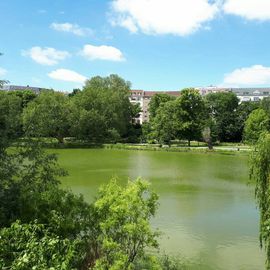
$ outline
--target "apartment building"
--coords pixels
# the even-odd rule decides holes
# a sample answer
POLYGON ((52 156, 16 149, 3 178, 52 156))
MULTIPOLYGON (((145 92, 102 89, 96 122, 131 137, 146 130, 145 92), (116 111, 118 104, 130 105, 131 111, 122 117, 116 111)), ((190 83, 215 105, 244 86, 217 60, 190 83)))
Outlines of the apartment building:
MULTIPOLYGON (((266 97, 270 97, 270 88, 228 88, 222 87, 211 86, 207 87, 200 87, 194 88, 203 96, 204 96, 210 93, 227 92, 232 92, 236 94, 239 99, 239 102, 252 101, 259 101, 266 97)), ((149 104, 152 97, 156 94, 160 93, 164 93, 176 97, 180 95, 180 91, 153 91, 135 90, 131 90, 130 99, 131 103, 139 103, 142 110, 138 118, 135 119, 136 122, 141 124, 149 121, 149 104)))
POLYGON ((3 85, 3 86, 0 90, 9 91, 16 91, 21 90, 21 91, 25 90, 29 90, 38 94, 42 89, 45 89, 43 88, 38 87, 34 87, 27 85, 28 86, 12 85, 3 85))
POLYGON ((159 94, 164 93, 176 97, 180 95, 180 91, 153 91, 135 90, 131 90, 130 101, 131 103, 136 104, 136 103, 140 104, 140 106, 142 110, 138 118, 135 119, 136 122, 140 124, 141 124, 144 122, 148 122, 149 120, 149 104, 151 99, 155 94, 159 94))

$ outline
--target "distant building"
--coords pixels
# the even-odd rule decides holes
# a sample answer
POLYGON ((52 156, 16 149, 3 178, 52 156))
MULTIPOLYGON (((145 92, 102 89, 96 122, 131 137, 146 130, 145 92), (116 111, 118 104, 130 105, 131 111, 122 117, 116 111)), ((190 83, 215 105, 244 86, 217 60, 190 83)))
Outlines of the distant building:
POLYGON ((225 92, 232 92, 236 94, 240 101, 241 104, 241 102, 250 101, 259 101, 266 97, 270 97, 270 88, 233 88, 217 87, 212 86, 208 87, 199 87, 195 89, 199 90, 200 94, 204 96, 210 93, 225 92))
POLYGON ((3 86, 0 90, 8 91, 25 90, 29 90, 33 92, 38 93, 45 88, 35 87, 34 87, 27 85, 28 86, 12 85, 3 85, 3 86))
POLYGON ((141 110, 142 110, 138 118, 135 119, 136 122, 140 124, 141 124, 144 122, 148 122, 149 120, 149 104, 151 99, 155 94, 159 94, 164 93, 172 96, 176 96, 176 97, 180 95, 180 91, 153 91, 135 90, 131 90, 130 101, 131 103, 136 104, 136 103, 140 104, 141 110))
POLYGON ((240 100, 240 102, 251 101, 259 101, 263 99, 263 98, 270 97, 270 88, 232 88, 229 90, 237 95, 237 96, 240 100))
MULTIPOLYGON (((204 96, 210 93, 227 92, 231 92, 235 93, 238 98, 240 102, 251 101, 259 101, 266 97, 270 97, 270 88, 230 88, 222 87, 211 86, 207 87, 200 87, 194 88, 203 96, 204 96)), ((181 91, 153 91, 135 90, 131 90, 130 100, 132 104, 136 103, 140 104, 142 110, 138 118, 135 119, 136 122, 141 124, 149 121, 149 104, 152 97, 156 94, 164 93, 175 97, 180 96, 181 91)))

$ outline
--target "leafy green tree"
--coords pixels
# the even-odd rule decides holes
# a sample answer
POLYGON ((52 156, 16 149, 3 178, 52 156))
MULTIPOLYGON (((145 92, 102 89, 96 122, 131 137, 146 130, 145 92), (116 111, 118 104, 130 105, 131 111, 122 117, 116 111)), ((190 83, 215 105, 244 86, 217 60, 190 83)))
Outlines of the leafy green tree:
POLYGON ((0 92, 0 148, 5 146, 10 140, 18 138, 21 134, 22 111, 21 106, 21 100, 19 97, 8 95, 7 92, 1 91, 0 92))
POLYGON ((69 125, 68 121, 68 117, 70 112, 69 99, 64 94, 51 91, 43 91, 38 97, 28 104, 23 113, 23 123, 25 132, 28 136, 39 137, 52 137, 57 139, 62 144, 64 137, 68 135, 69 125))
POLYGON ((260 212, 260 238, 261 246, 264 246, 266 251, 266 269, 270 270, 270 185, 269 187, 270 181, 270 133, 265 133, 261 135, 261 136, 251 156, 250 169, 250 175, 252 180, 255 181, 255 194, 257 202, 260 212))
POLYGON ((111 75, 103 78, 101 77, 94 77, 86 82, 86 84, 82 92, 74 96, 72 100, 72 113, 70 117, 71 129, 72 135, 78 138, 94 141, 101 141, 110 136, 109 130, 115 129, 121 137, 126 135, 128 131, 132 117, 132 108, 129 100, 130 90, 130 83, 115 75, 111 75))
POLYGON ((127 187, 123 188, 116 183, 116 181, 112 181, 107 185, 100 189, 97 199, 94 205, 98 218, 101 233, 98 238, 101 248, 100 257, 96 262, 94 270, 107 270, 111 269, 120 270, 131 269, 136 259, 144 256, 146 248, 154 247, 155 249, 158 245, 157 240, 158 233, 152 231, 150 224, 150 219, 155 215, 158 205, 157 201, 158 197, 154 192, 150 190, 147 182, 138 179, 134 182, 128 182, 127 187))
POLYGON ((72 92, 67 95, 70 97, 72 97, 81 92, 81 89, 77 88, 75 88, 75 90, 74 88, 72 92))
POLYGON ((244 139, 243 136, 245 123, 249 116, 252 111, 259 108, 260 104, 260 102, 250 101, 246 101, 239 104, 236 110, 237 123, 237 127, 236 138, 234 138, 238 141, 242 141, 244 139))
POLYGON ((198 91, 192 88, 182 89, 180 97, 176 99, 177 105, 179 109, 179 114, 178 112, 179 117, 180 127, 178 137, 183 138, 188 140, 188 144, 190 147, 190 140, 199 140, 201 137, 204 124, 206 117, 206 108, 203 100, 201 96, 198 91))
POLYGON ((28 90, 18 90, 14 91, 8 92, 8 94, 17 96, 21 98, 22 104, 21 102, 22 108, 23 108, 27 107, 28 103, 33 100, 37 97, 37 94, 32 91, 28 90))
POLYGON ((265 99, 261 100, 260 108, 262 108, 268 115, 270 118, 270 97, 266 97, 268 98, 263 98, 265 99))
POLYGON ((252 143, 256 142, 262 133, 270 130, 270 119, 266 112, 262 109, 255 109, 249 116, 245 123, 244 132, 244 136, 245 140, 252 143))
POLYGON ((205 100, 206 104, 210 117, 214 122, 216 126, 217 130, 218 139, 221 141, 237 141, 239 136, 238 137, 239 131, 239 126, 237 116, 237 111, 239 100, 235 94, 231 92, 220 92, 218 93, 211 93, 205 96, 205 100))
POLYGON ((170 145, 171 140, 176 139, 178 135, 180 128, 179 113, 179 108, 177 103, 176 100, 172 100, 174 101, 169 101, 160 106, 156 113, 156 115, 151 124, 152 124, 152 129, 153 129, 152 133, 153 137, 157 139, 160 143, 165 143, 170 145))
POLYGON ((69 239, 62 239, 58 236, 50 232, 44 225, 35 223, 26 224, 22 224, 19 222, 15 222, 11 227, 2 229, 0 232, 0 268, 3 269, 24 270, 33 269, 67 269, 65 270, 77 269, 79 260, 81 255, 79 251, 80 246, 78 241, 73 241, 69 239))
POLYGON ((71 113, 69 117, 69 122, 71 127, 70 131, 71 135, 77 138, 77 139, 81 139, 96 142, 103 142, 107 134, 108 130, 106 123, 106 119, 104 115, 97 110, 93 109, 85 109, 82 103, 84 103, 83 99, 78 98, 71 106, 71 113))
POLYGON ((169 101, 171 101, 175 99, 175 97, 169 95, 164 93, 159 93, 161 94, 155 94, 151 99, 150 104, 149 102, 149 107, 150 119, 152 119, 156 116, 157 112, 161 105, 169 101))

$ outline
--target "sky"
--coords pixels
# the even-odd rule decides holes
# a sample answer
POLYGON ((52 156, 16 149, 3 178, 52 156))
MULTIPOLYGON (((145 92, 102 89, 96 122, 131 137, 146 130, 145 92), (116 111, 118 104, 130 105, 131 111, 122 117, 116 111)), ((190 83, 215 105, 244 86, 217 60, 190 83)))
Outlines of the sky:
POLYGON ((0 79, 6 79, 16 85, 28 85, 67 91, 83 86, 86 79, 96 76, 107 76, 111 74, 117 74, 132 83, 132 89, 157 90, 178 90, 188 87, 210 86, 211 85, 229 87, 263 87, 270 86, 270 0, 107 0, 0 0, 0 53, 0 79))

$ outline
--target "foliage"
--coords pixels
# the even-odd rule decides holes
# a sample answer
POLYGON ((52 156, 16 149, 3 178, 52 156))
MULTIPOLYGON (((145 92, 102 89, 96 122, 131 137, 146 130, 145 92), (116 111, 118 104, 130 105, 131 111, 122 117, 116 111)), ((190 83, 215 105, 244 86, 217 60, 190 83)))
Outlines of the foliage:
POLYGON ((162 143, 166 143, 170 144, 171 139, 187 139, 189 142, 194 139, 200 139, 205 119, 206 113, 204 104, 203 100, 198 91, 191 89, 182 89, 180 97, 175 100, 165 102, 157 109, 155 118, 152 121, 153 135, 162 143))
POLYGON ((100 257, 96 262, 94 269, 107 270, 111 269, 120 270, 131 269, 136 258, 141 257, 145 254, 145 248, 154 247, 158 245, 156 238, 159 234, 152 231, 150 224, 150 219, 154 216, 157 209, 157 195, 149 189, 149 184, 139 179, 134 182, 128 182, 127 187, 123 188, 118 185, 115 180, 111 181, 108 185, 101 188, 94 206, 97 213, 101 232, 98 238, 101 248, 100 257))
POLYGON ((35 269, 64 269, 66 270, 77 269, 77 262, 80 258, 78 250, 80 244, 76 241, 72 241, 68 239, 61 239, 56 235, 47 230, 44 225, 35 223, 26 224, 22 224, 19 222, 15 222, 11 227, 0 230, 0 268, 3 269, 22 270, 35 269))
POLYGON ((33 100, 37 97, 37 94, 32 91, 28 90, 17 90, 13 91, 7 93, 10 95, 14 95, 20 98, 21 99, 21 103, 22 107, 23 108, 27 107, 28 103, 33 100))
POLYGON ((113 181, 99 191, 98 196, 94 204, 88 205, 82 197, 65 190, 60 189, 58 178, 65 175, 65 171, 58 167, 56 156, 52 154, 46 154, 35 141, 26 141, 23 147, 12 151, 4 149, 0 152, 0 234, 1 238, 0 249, 0 262, 2 267, 9 267, 13 269, 47 269, 51 268, 58 269, 130 269, 133 265, 135 259, 145 255, 145 248, 157 246, 157 232, 151 231, 150 219, 155 213, 157 206, 157 195, 149 189, 148 183, 140 180, 128 183, 127 187, 121 187, 113 181))
POLYGON ((101 141, 108 136, 108 131, 114 129, 118 132, 120 136, 124 136, 128 131, 132 115, 132 108, 129 101, 130 87, 130 83, 115 75, 111 75, 103 78, 101 77, 93 77, 91 80, 87 81, 83 91, 75 95, 72 100, 72 108, 70 118, 71 127, 71 132, 76 138, 97 141, 101 141))
POLYGON ((188 88, 182 90, 179 98, 176 99, 178 108, 179 107, 180 117, 179 121, 181 122, 178 138, 188 139, 189 145, 191 140, 198 140, 201 138, 201 134, 206 116, 206 110, 204 102, 201 96, 198 91, 192 88, 188 88))
POLYGON ((57 138, 60 143, 62 143, 64 137, 68 135, 69 124, 68 123, 68 116, 70 111, 69 106, 68 98, 64 94, 51 91, 43 91, 38 97, 28 104, 23 113, 23 122, 25 131, 28 136, 41 137, 50 137, 57 138))
POLYGON ((236 139, 237 141, 241 141, 244 139, 243 136, 245 123, 249 116, 251 112, 259 108, 260 104, 260 102, 250 101, 246 101, 239 104, 236 110, 237 124, 238 130, 237 128, 236 139))
POLYGON ((267 97, 262 100, 261 101, 260 108, 262 108, 268 115, 270 118, 270 97, 267 97))
POLYGON ((152 122, 152 126, 153 130, 152 134, 154 138, 158 138, 156 139, 161 143, 171 144, 170 143, 170 141, 176 138, 177 138, 178 132, 180 128, 179 115, 179 108, 175 100, 173 101, 169 101, 163 104, 157 111, 156 116, 152 122))
POLYGON ((21 107, 21 100, 19 97, 8 95, 6 92, 0 91, 0 148, 7 144, 9 140, 15 139, 19 137, 20 134, 21 136, 21 116, 22 112, 21 107))
POLYGON ((161 105, 169 101, 171 101, 175 99, 174 97, 167 94, 161 93, 160 94, 156 94, 152 97, 150 102, 149 103, 149 107, 150 119, 156 118, 155 117, 157 113, 158 108, 159 109, 161 105))
POLYGON ((257 202, 260 212, 260 237, 261 245, 265 247, 267 256, 266 268, 270 270, 270 184, 270 133, 265 133, 261 135, 259 140, 251 156, 250 173, 251 179, 255 181, 255 193, 257 202))
POLYGON ((270 130, 270 118, 263 109, 257 109, 252 112, 251 113, 245 123, 244 132, 244 136, 245 140, 253 143, 256 142, 262 133, 270 130))
POLYGON ((77 88, 73 89, 73 91, 69 94, 67 95, 70 97, 72 97, 76 95, 81 92, 81 89, 77 88))
POLYGON ((238 141, 239 127, 237 119, 237 110, 239 101, 237 97, 234 93, 230 92, 221 92, 217 93, 212 93, 208 94, 205 98, 206 106, 208 110, 210 117, 214 122, 216 126, 217 131, 218 139, 225 142, 238 141))

